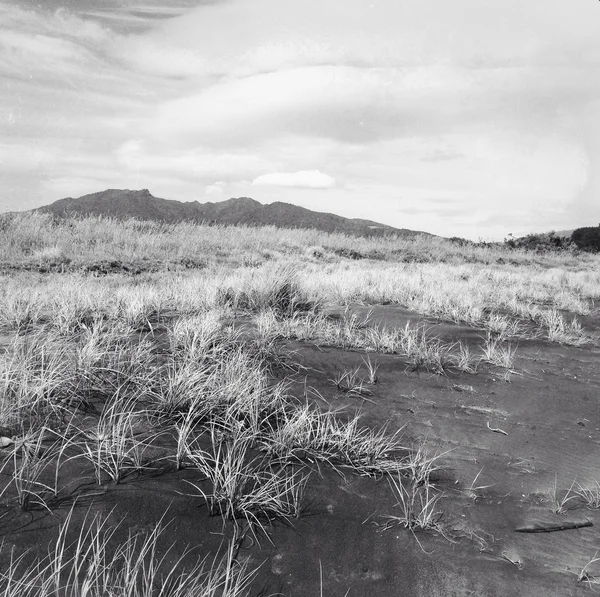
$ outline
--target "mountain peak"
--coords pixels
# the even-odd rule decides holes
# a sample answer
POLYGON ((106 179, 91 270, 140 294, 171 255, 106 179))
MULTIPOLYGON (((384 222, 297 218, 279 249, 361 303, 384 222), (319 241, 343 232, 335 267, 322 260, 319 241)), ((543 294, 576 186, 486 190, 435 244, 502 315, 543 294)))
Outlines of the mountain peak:
POLYGON ((264 206, 260 202, 248 197, 239 197, 237 198, 232 198, 219 202, 218 201, 218 205, 225 206, 235 206, 254 207, 254 208, 264 206))

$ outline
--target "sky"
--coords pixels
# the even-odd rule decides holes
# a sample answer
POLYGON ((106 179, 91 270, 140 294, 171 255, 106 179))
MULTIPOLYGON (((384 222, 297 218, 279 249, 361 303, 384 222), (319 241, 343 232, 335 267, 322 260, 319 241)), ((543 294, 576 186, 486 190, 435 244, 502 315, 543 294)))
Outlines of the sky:
POLYGON ((0 211, 23 210, 108 188, 149 189, 155 196, 183 201, 218 201, 246 195, 262 202, 285 201, 312 209, 378 221, 388 225, 477 240, 596 225, 600 222, 600 1, 589 0, 285 0, 0 0, 0 211))

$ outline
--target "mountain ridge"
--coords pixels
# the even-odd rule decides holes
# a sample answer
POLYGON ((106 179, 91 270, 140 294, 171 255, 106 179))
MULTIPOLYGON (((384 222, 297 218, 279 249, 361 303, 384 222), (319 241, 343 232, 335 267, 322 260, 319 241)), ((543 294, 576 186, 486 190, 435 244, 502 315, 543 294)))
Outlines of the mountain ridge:
POLYGON ((149 220, 167 223, 190 222, 231 225, 243 224, 257 226, 273 225, 284 228, 304 228, 321 230, 325 232, 340 232, 358 236, 373 236, 391 234, 402 236, 413 236, 421 234, 433 236, 429 233, 401 228, 396 228, 370 220, 346 218, 337 214, 315 211, 292 204, 279 201, 269 204, 263 204, 249 197, 232 198, 219 202, 200 203, 196 201, 182 202, 153 196, 148 189, 135 190, 123 189, 107 189, 107 190, 89 194, 77 198, 67 197, 33 210, 61 217, 72 215, 84 216, 89 215, 113 217, 119 219, 130 219, 149 220))

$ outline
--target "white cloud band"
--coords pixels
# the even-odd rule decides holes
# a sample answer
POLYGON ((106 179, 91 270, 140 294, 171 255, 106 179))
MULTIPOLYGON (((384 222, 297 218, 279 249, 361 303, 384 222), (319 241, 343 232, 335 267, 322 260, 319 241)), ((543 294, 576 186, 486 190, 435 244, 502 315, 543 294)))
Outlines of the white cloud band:
POLYGON ((303 188, 316 189, 326 189, 336 187, 336 182, 334 178, 317 170, 307 170, 293 173, 276 172, 267 174, 260 176, 253 180, 252 185, 258 185, 303 188))

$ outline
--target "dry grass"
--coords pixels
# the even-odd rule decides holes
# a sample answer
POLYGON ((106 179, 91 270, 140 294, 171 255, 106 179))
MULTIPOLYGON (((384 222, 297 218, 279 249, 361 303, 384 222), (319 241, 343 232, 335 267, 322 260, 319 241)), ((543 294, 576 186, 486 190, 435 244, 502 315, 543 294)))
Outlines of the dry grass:
POLYGON ((509 344, 503 344, 500 336, 494 336, 488 332, 482 349, 483 359, 487 362, 493 365, 504 368, 509 370, 513 368, 514 362, 514 357, 517 350, 509 344))
POLYGON ((567 491, 563 492, 558 489, 557 477, 555 477, 555 481, 553 489, 550 495, 551 509, 554 514, 564 514, 571 509, 577 507, 578 493, 574 490, 575 484, 575 480, 571 485, 567 491))
MULTIPOLYGON (((264 229, 233 229, 195 228, 198 235, 192 242, 193 226, 187 224, 186 232, 179 237, 175 229, 160 263, 168 263, 170 251, 202 251, 208 256, 223 255, 203 269, 158 272, 120 278, 85 276, 75 272, 35 279, 23 273, 5 278, 0 295, 0 323, 5 329, 22 330, 45 321, 63 334, 75 333, 95 320, 109 318, 135 328, 150 327, 173 314, 201 316, 214 309, 257 312, 270 310, 279 318, 326 304, 399 304, 420 313, 480 327, 506 339, 541 335, 553 341, 582 346, 591 342, 577 318, 592 313, 600 296, 600 260, 594 255, 541 257, 534 253, 521 253, 518 266, 507 263, 507 249, 471 249, 472 255, 441 239, 398 240, 399 248, 392 249, 393 239, 353 239, 332 235, 330 243, 371 243, 385 259, 349 261, 336 255, 328 260, 307 261, 301 243, 307 235, 326 234, 307 231, 271 231, 264 229), (240 250, 271 251, 271 257, 245 265, 236 260, 238 245, 240 250), (403 259, 403 248, 411 244, 429 257, 417 263, 403 259), (495 251, 499 258, 480 261, 483 255, 491 255, 495 251)), ((150 226, 103 221, 98 227, 113 228, 113 237, 127 232, 133 235, 129 243, 147 243, 153 252, 161 246, 150 226)), ((361 324, 349 313, 337 333, 343 337, 361 324)), ((84 265, 96 258, 80 246, 75 256, 84 265)), ((136 257, 146 262, 159 256, 153 253, 136 257)), ((76 233, 71 242, 85 243, 76 233)), ((99 240, 93 247, 96 252, 103 248, 99 240)), ((124 242, 121 252, 131 258, 124 242)), ((89 229, 77 222, 81 234, 89 229)), ((17 257, 12 265, 20 267, 17 257)))
POLYGON ((210 226, 187 223, 164 224, 131 220, 123 222, 95 217, 58 220, 45 213, 4 214, 0 220, 0 262, 37 267, 59 266, 58 271, 92 263, 123 260, 132 265, 146 260, 159 269, 190 266, 203 267, 208 263, 229 261, 251 266, 291 254, 317 262, 337 261, 344 256, 352 260, 371 259, 404 262, 442 262, 452 264, 477 263, 483 264, 506 263, 517 265, 533 263, 540 266, 558 268, 578 263, 594 263, 594 256, 573 254, 568 252, 540 254, 523 250, 511 250, 501 245, 480 245, 456 243, 441 238, 424 236, 404 237, 358 238, 341 234, 330 234, 312 230, 291 230, 272 227, 210 226))
POLYGON ((600 483, 596 478, 591 485, 585 485, 577 484, 578 488, 576 492, 579 497, 589 509, 600 509, 600 483))
POLYGON ((258 528, 265 531, 265 522, 274 519, 288 521, 300 515, 302 495, 308 478, 301 470, 293 470, 290 466, 259 457, 252 458, 250 454, 254 441, 254 436, 246 432, 231 432, 214 427, 210 430, 212 449, 208 452, 193 444, 188 446, 187 456, 192 466, 202 473, 204 480, 208 480, 211 486, 210 493, 205 493, 198 483, 189 482, 199 496, 207 502, 211 515, 220 515, 225 520, 237 522, 240 518, 253 528, 258 528))
POLYGON ((163 540, 164 528, 160 520, 154 529, 143 539, 133 535, 123 542, 114 542, 118 526, 110 525, 108 519, 94 518, 85 520, 73 544, 67 542, 68 529, 73 523, 71 512, 59 529, 57 539, 47 556, 27 565, 25 557, 12 553, 9 565, 0 576, 0 591, 4 597, 46 597, 51 594, 66 597, 99 597, 107 595, 118 597, 154 597, 159 594, 174 597, 236 597, 247 596, 256 571, 249 570, 247 563, 236 561, 237 547, 235 542, 229 543, 223 554, 211 560, 203 559, 187 570, 183 565, 183 556, 173 562, 168 560, 169 548, 163 556, 156 555, 163 540))
POLYGON ((397 526, 401 526, 411 531, 413 535, 417 531, 434 531, 443 534, 444 532, 440 524, 443 511, 439 510, 439 503, 443 495, 435 490, 430 483, 420 484, 403 482, 401 478, 396 478, 392 476, 389 480, 391 488, 397 500, 396 507, 400 510, 399 514, 391 514, 383 516, 385 520, 384 530, 397 526))
MULTIPOLYGON (((320 409, 314 401, 299 402, 285 377, 302 369, 281 346, 286 338, 363 352, 363 365, 341 371, 332 381, 338 390, 371 400, 379 377, 375 353, 399 354, 408 370, 448 374, 474 373, 490 364, 512 372, 519 338, 539 338, 580 347, 592 342, 578 318, 592 313, 600 294, 600 261, 596 255, 539 255, 497 247, 461 246, 442 239, 358 239, 310 231, 152 224, 92 218, 62 222, 37 214, 5 218, 0 227, 0 261, 7 267, 59 272, 47 275, 19 272, 2 277, 0 288, 0 425, 12 443, 0 470, 6 478, 0 497, 22 510, 52 509, 55 497, 63 490, 60 465, 73 459, 100 483, 126 483, 133 472, 142 473, 155 462, 157 448, 163 450, 160 466, 199 474, 189 490, 234 529, 234 538, 245 528, 265 531, 274 519, 290 523, 301 514, 308 467, 389 479, 399 512, 387 515, 386 525, 442 532, 440 499, 432 479, 445 455, 432 452, 425 443, 406 440, 403 426, 365 427, 360 415, 320 409), (484 335, 478 347, 445 342, 424 325, 382 326, 349 305, 399 304, 420 313, 481 328, 484 335), (97 263, 113 260, 122 274, 98 277, 97 263), (326 315, 325 306, 348 306, 337 318, 326 315), (121 268, 124 262, 143 271, 134 277, 121 268)), ((81 577, 89 584, 89 596, 148 597, 155 594, 162 562, 153 551, 162 534, 159 527, 146 541, 131 540, 107 549, 115 537, 105 521, 95 520, 81 530, 75 555, 66 557, 65 526, 60 531, 54 552, 31 568, 18 553, 0 579, 0 592, 7 597, 55 594, 77 597, 81 577)), ((174 567, 167 572, 173 596, 246 595, 253 574, 238 561, 234 541, 222 556, 186 572, 174 567)), ((575 505, 599 508, 598 487, 573 484, 564 496, 554 486, 553 508, 560 513, 575 505)), ((477 484, 481 470, 466 491, 474 500, 487 486, 477 484)), ((581 580, 589 580, 593 559, 583 570, 581 580)))
POLYGON ((580 582, 586 582, 590 587, 594 588, 594 586, 600 584, 600 574, 597 572, 592 572, 591 569, 593 567, 600 561, 600 557, 598 557, 598 551, 588 561, 582 568, 577 575, 577 580, 580 582))
POLYGON ((29 430, 13 440, 10 452, 7 456, 0 472, 4 473, 10 468, 11 480, 0 493, 0 497, 4 496, 10 488, 14 488, 16 502, 23 511, 29 511, 42 508, 51 513, 51 502, 59 494, 58 475, 61 462, 70 443, 66 438, 42 424, 39 428, 29 430))

